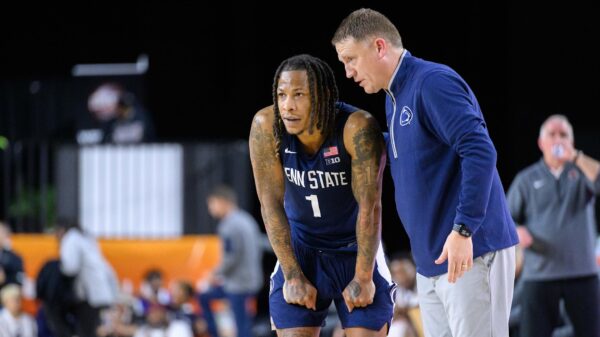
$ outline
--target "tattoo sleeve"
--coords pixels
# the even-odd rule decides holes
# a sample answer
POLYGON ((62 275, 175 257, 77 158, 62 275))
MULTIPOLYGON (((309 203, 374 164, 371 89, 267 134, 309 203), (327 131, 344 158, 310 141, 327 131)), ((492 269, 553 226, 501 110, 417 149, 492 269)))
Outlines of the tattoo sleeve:
POLYGON ((274 251, 283 270, 286 280, 303 274, 293 252, 291 243, 290 228, 283 205, 284 186, 283 169, 276 153, 275 141, 267 113, 263 110, 256 115, 253 121, 249 138, 251 160, 257 192, 261 205, 261 211, 267 234, 274 251))
POLYGON ((352 189, 359 206, 356 229, 358 248, 355 276, 363 279, 372 277, 376 254, 380 243, 381 227, 381 188, 383 172, 385 161, 383 137, 375 119, 367 115, 354 125, 354 128, 350 128, 351 132, 352 178, 352 189))

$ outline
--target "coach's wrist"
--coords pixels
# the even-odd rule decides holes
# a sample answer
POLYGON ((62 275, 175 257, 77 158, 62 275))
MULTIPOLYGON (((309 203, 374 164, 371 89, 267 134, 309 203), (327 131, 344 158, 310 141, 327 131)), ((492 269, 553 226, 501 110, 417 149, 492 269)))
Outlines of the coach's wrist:
POLYGON ((457 233, 462 237, 468 238, 472 236, 472 232, 471 231, 466 225, 462 224, 454 224, 452 230, 457 233))

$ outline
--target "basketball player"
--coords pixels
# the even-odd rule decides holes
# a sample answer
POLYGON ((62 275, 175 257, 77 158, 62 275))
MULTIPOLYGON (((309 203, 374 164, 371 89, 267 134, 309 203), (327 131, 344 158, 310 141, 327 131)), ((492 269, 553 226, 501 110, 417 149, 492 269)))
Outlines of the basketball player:
POLYGON ((279 261, 271 278, 270 311, 273 325, 279 337, 304 336, 318 336, 331 302, 335 303, 343 327, 347 336, 385 336, 392 316, 392 304, 390 293, 393 286, 380 245, 381 219, 381 186, 385 157, 383 137, 376 120, 368 113, 338 101, 338 93, 332 70, 325 62, 309 55, 297 55, 282 62, 277 70, 273 85, 273 105, 258 111, 254 118, 250 134, 250 151, 253 170, 263 218, 269 238, 279 261))

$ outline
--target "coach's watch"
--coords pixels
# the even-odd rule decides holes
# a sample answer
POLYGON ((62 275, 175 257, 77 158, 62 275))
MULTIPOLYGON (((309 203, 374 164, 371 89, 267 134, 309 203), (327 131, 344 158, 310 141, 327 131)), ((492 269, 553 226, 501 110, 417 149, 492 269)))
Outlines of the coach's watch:
POLYGON ((467 227, 466 225, 462 224, 454 224, 453 229, 454 231, 458 232, 461 236, 466 237, 471 237, 472 233, 471 232, 467 227))

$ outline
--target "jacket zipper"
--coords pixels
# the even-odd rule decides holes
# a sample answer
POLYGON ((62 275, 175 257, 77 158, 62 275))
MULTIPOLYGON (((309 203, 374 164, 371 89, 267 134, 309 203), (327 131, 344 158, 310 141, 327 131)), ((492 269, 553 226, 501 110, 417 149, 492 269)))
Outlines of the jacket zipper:
POLYGON ((394 130, 395 119, 396 109, 396 103, 395 98, 392 94, 388 89, 385 89, 386 92, 391 98, 393 106, 393 112, 390 123, 389 127, 390 131, 390 136, 392 148, 393 155, 394 159, 397 159, 397 152, 395 143, 394 130))

